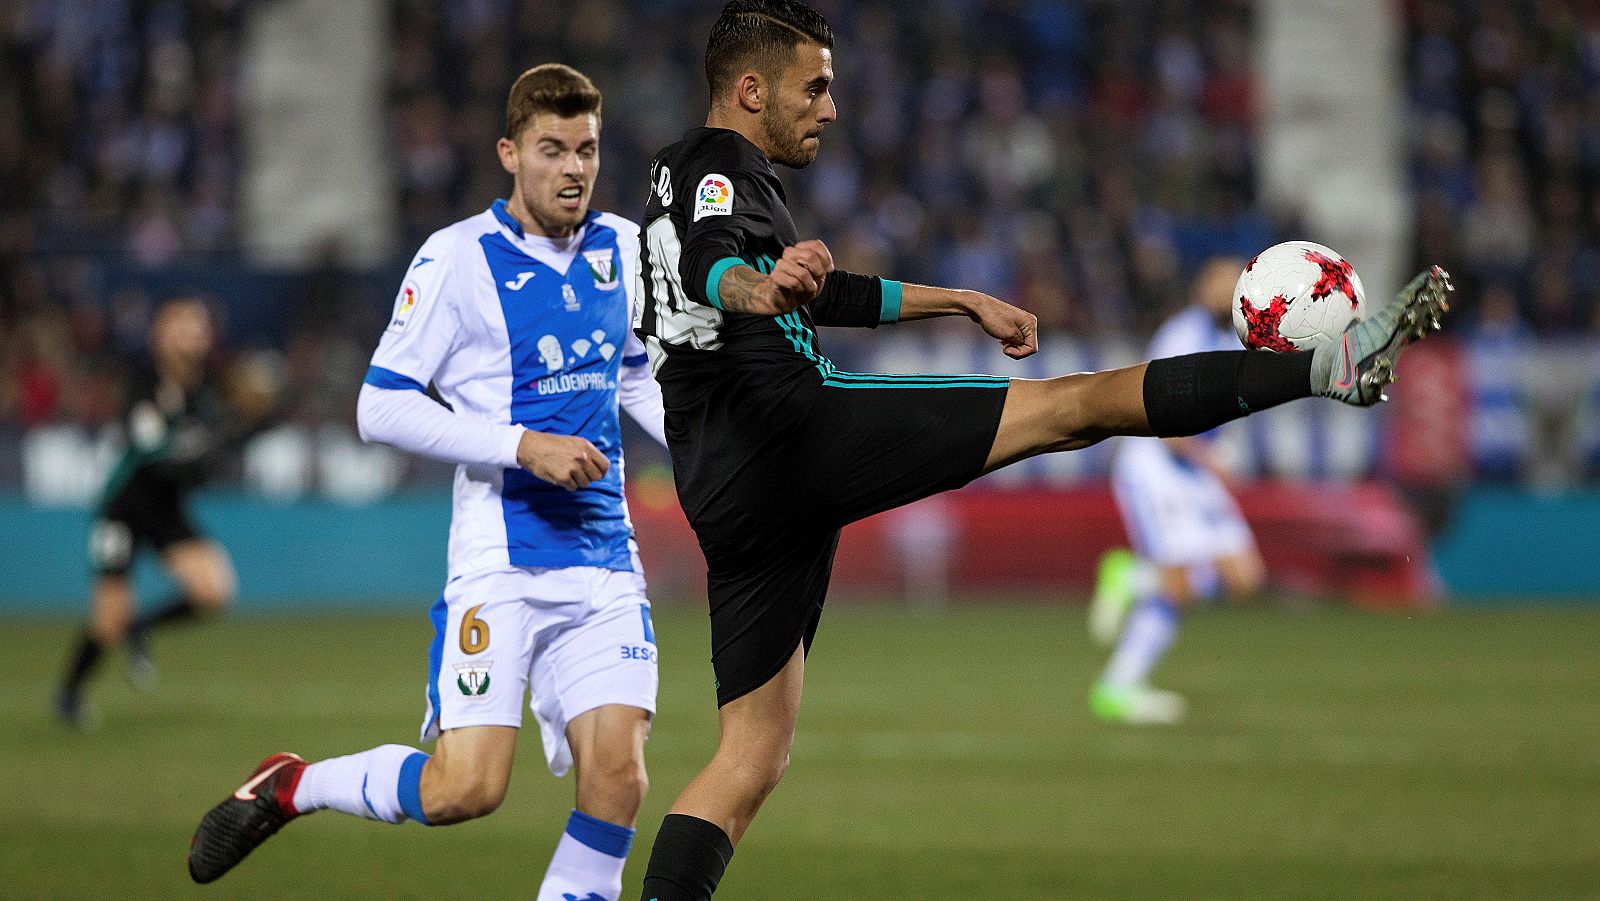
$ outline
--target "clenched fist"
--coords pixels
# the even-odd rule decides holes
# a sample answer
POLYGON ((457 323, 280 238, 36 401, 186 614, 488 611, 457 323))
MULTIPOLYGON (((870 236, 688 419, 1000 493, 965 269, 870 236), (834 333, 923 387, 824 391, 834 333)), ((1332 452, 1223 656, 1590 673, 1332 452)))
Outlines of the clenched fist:
POLYGON ((551 434, 527 430, 521 437, 517 451, 517 462, 524 469, 541 479, 569 490, 579 490, 605 477, 609 470, 610 462, 592 443, 582 437, 551 434))

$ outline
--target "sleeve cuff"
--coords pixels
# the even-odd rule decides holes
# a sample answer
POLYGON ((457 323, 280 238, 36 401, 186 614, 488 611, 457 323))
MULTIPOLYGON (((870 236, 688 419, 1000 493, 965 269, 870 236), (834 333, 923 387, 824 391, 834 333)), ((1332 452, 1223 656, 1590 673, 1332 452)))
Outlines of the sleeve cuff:
POLYGON ((879 317, 879 324, 887 324, 899 321, 901 310, 903 291, 903 282, 885 279, 880 279, 882 302, 879 317))
POLYGON ((522 426, 514 424, 506 427, 506 435, 502 445, 501 458, 498 462, 502 468, 510 469, 521 468, 517 458, 517 454, 521 438, 526 429, 522 426))
POLYGON ((718 260, 709 270, 706 286, 705 295, 710 304, 720 310, 724 308, 719 293, 719 283, 724 274, 733 267, 743 265, 750 265, 738 257, 729 256, 718 260))
POLYGON ((380 388, 394 390, 413 390, 425 393, 427 387, 416 380, 397 372, 373 364, 368 370, 363 381, 367 384, 380 388))

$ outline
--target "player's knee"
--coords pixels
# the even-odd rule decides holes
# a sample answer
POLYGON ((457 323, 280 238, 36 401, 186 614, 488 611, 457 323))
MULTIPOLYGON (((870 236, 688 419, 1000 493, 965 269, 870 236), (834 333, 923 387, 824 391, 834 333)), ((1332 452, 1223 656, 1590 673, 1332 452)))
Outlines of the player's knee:
POLYGON ((769 795, 778 785, 789 768, 791 756, 785 748, 782 753, 771 759, 764 771, 758 774, 761 780, 757 787, 758 798, 763 799, 769 795))
POLYGON ((1194 606, 1198 599, 1198 593, 1191 587, 1183 587, 1170 590, 1165 593, 1166 598, 1175 606, 1182 610, 1186 610, 1194 606))
POLYGON ((1251 555, 1240 555, 1225 561, 1219 569, 1219 574, 1224 592, 1230 597, 1247 597, 1260 591, 1265 587, 1266 571, 1265 566, 1259 557, 1251 555))
POLYGON ((1046 380, 1042 383, 1043 393, 1037 412, 1038 441, 1043 452, 1058 452, 1083 449, 1103 440, 1111 434, 1101 421, 1102 417, 1095 405, 1094 385, 1089 374, 1080 373, 1046 380))
POLYGON ((786 746, 780 749, 770 749, 765 753, 748 759, 748 764, 745 770, 747 774, 747 786, 751 794, 758 800, 763 799, 775 789, 786 773, 790 764, 790 751, 786 746))
POLYGON ((103 648, 110 648, 120 644, 129 631, 131 624, 130 614, 126 611, 97 611, 92 618, 89 631, 94 641, 103 648))
POLYGON ((1265 571, 1263 567, 1255 566, 1245 568, 1225 574, 1223 578, 1225 590, 1230 597, 1246 597, 1256 594, 1264 588, 1265 578, 1265 571))
POLYGON ((585 799, 585 807, 595 808, 585 811, 601 819, 615 822, 633 819, 643 804, 649 789, 648 776, 642 756, 618 755, 612 758, 596 761, 580 774, 580 793, 585 799))
POLYGON ((217 614, 224 610, 234 602, 236 595, 232 590, 196 594, 191 596, 191 600, 197 613, 208 616, 217 614))
POLYGON ((642 806, 649 789, 649 778, 642 758, 629 761, 612 772, 608 780, 619 806, 631 807, 635 813, 642 806))
POLYGON ((1187 567, 1174 566, 1163 568, 1159 576, 1160 586, 1163 596, 1180 608, 1190 608, 1199 598, 1200 593, 1187 567))
POLYGON ((237 593, 237 583, 231 571, 217 572, 193 585, 189 592, 189 597, 197 612, 204 614, 216 613, 226 608, 235 600, 237 593))

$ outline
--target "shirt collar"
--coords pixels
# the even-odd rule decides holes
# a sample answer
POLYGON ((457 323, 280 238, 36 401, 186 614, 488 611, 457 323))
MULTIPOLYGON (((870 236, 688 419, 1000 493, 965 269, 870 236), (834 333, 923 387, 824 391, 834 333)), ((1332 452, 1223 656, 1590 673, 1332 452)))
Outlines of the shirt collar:
MULTIPOLYGON (((531 236, 527 235, 521 223, 509 212, 508 203, 504 198, 498 198, 492 202, 490 210, 497 220, 517 237, 526 240, 542 240, 554 242, 568 240, 566 239, 547 239, 540 236, 531 236)), ((574 233, 575 237, 581 238, 587 230, 587 226, 596 220, 599 215, 599 211, 591 209, 586 212, 585 220, 574 233)))

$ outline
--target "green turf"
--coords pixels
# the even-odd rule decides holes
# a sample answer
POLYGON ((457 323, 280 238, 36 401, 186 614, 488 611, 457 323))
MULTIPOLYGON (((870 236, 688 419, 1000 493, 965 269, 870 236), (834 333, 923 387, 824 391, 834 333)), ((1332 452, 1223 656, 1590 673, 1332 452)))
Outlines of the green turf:
MULTIPOLYGON (((791 771, 740 848, 719 899, 1392 898, 1600 898, 1600 612, 1578 610, 1379 616, 1342 610, 1209 612, 1193 618, 1160 681, 1190 695, 1192 721, 1172 730, 1117 729, 1088 720, 1082 698, 1102 654, 1086 644, 1080 612, 1016 607, 930 616, 840 608, 828 614, 814 659, 791 771)), ((157 638, 165 679, 158 693, 141 697, 109 678, 95 692, 106 723, 93 737, 63 733, 42 716, 71 631, 67 623, 6 622, 0 636, 0 898, 532 898, 570 804, 571 780, 554 781, 543 768, 536 732, 527 734, 509 801, 488 820, 442 829, 374 824, 327 812, 294 824, 214 887, 189 885, 183 856, 194 821, 269 752, 288 748, 316 758, 414 738, 428 625, 420 608, 414 617, 238 619, 157 638)), ((652 833, 668 803, 711 750, 714 720, 704 618, 682 611, 657 615, 663 658, 661 715, 649 748, 654 787, 627 875, 633 901, 652 833)))

